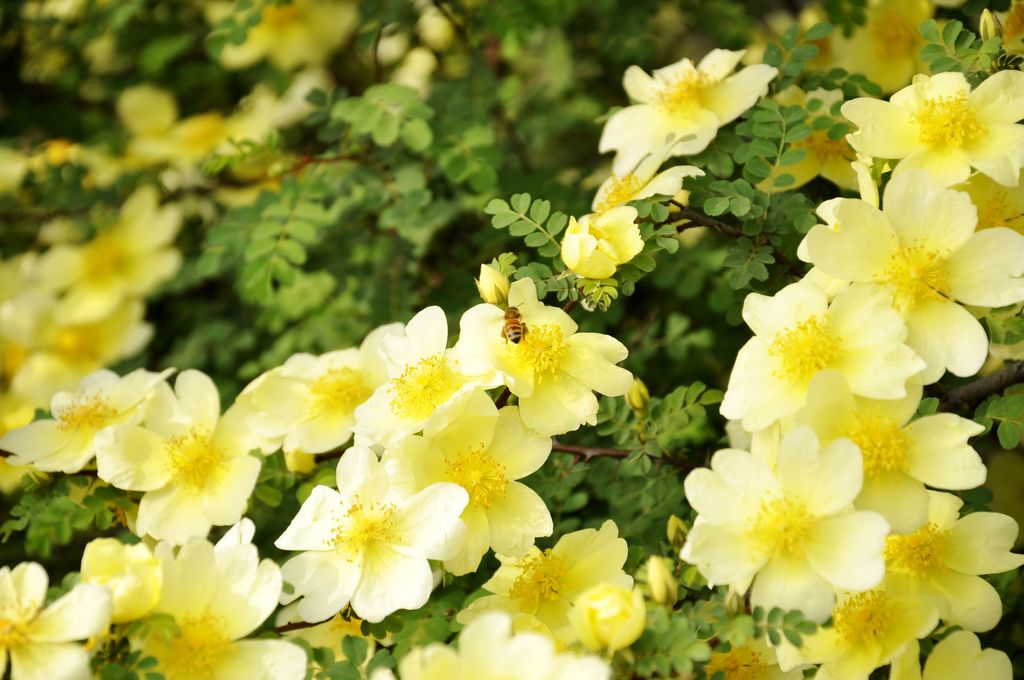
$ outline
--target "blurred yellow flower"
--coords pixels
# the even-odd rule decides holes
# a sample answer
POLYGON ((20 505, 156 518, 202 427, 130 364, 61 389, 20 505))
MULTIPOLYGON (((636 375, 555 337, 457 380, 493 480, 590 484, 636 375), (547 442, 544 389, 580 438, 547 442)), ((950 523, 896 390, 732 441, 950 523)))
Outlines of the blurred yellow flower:
POLYGON ((570 616, 574 628, 584 647, 591 651, 603 651, 614 652, 627 648, 641 636, 646 625, 646 607, 643 596, 639 589, 631 589, 617 584, 603 583, 592 587, 582 593, 577 600, 570 616))
POLYGON ((122 623, 141 618, 154 609, 160 597, 161 574, 159 562, 145 543, 126 545, 113 538, 100 538, 89 542, 84 549, 81 565, 81 579, 83 583, 93 583, 104 586, 110 590, 113 606, 111 622, 122 623))

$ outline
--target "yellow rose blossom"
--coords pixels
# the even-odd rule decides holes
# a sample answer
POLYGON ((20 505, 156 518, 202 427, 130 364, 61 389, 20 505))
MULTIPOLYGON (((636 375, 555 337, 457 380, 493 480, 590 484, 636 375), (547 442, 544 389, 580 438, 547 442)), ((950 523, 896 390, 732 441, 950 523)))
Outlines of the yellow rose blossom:
POLYGON ((987 470, 979 455, 968 443, 968 439, 983 432, 984 428, 975 422, 950 413, 937 413, 912 420, 921 397, 921 385, 914 380, 909 384, 907 397, 901 400, 874 400, 853 396, 844 378, 835 371, 824 371, 813 377, 808 390, 807 405, 793 417, 794 426, 805 425, 811 427, 824 445, 840 437, 848 438, 860 447, 864 465, 864 484, 853 505, 858 509, 876 511, 888 521, 894 533, 907 534, 924 526, 928 520, 929 495, 925 485, 935 488, 961 490, 975 488, 984 482, 987 470))
POLYGON ((495 305, 502 305, 506 303, 510 284, 508 278, 494 267, 486 265, 481 265, 479 278, 475 280, 477 288, 482 300, 487 303, 495 305))
POLYGON ((29 169, 29 158, 16 150, 5 147, 0 147, 0 195, 17 190, 29 169))
POLYGON ((9 661, 12 680, 36 680, 55 678, 82 680, 90 677, 89 654, 84 646, 75 642, 101 633, 109 627, 111 607, 110 593, 105 587, 93 584, 80 584, 44 609, 49 578, 42 566, 33 562, 25 562, 14 567, 0 566, 0 677, 4 677, 9 661))
POLYGON ((968 679, 1001 680, 1011 680, 1013 676, 1012 663, 1005 652, 993 648, 982 649, 978 637, 969 631, 955 631, 934 646, 922 670, 920 659, 920 647, 916 640, 910 643, 903 655, 893 662, 889 680, 964 680, 968 679))
POLYGON ((866 9, 866 22, 861 26, 855 27, 850 35, 846 36, 842 30, 835 30, 830 37, 833 64, 856 73, 861 73, 882 87, 883 92, 891 93, 906 85, 916 73, 927 72, 919 54, 924 42, 919 30, 921 22, 934 16, 934 4, 929 0, 869 0, 866 9))
POLYGON ((646 564, 646 578, 652 600, 662 605, 671 606, 676 603, 678 592, 678 583, 672 574, 673 562, 668 558, 656 555, 651 555, 646 564))
MULTIPOLYGON (((30 423, 34 417, 34 409, 31 404, 22 398, 10 392, 0 392, 0 442, 7 433, 30 423)), ((33 468, 27 465, 20 465, 12 464, 6 454, 11 452, 4 449, 6 453, 0 456, 0 494, 9 495, 21 488, 22 477, 27 474, 36 474, 33 468)))
POLYGON ((591 209, 595 213, 602 213, 635 200, 657 195, 676 196, 681 190, 683 180, 688 177, 704 176, 704 171, 693 166, 685 165, 674 166, 659 173, 657 171, 663 161, 662 156, 652 155, 643 159, 635 169, 623 174, 613 174, 602 182, 593 198, 591 209))
POLYGON ((213 525, 226 526, 238 522, 245 510, 261 466, 260 460, 248 453, 264 443, 246 428, 242 416, 230 410, 222 416, 217 389, 209 377, 195 370, 187 370, 178 375, 173 392, 166 383, 159 384, 141 424, 125 424, 104 428, 94 442, 99 477, 116 488, 143 492, 136 522, 137 533, 179 545, 194 537, 205 537, 213 525))
POLYGON ((926 385, 938 380, 946 370, 963 377, 978 372, 988 353, 989 341, 980 323, 962 304, 996 308, 1024 300, 1024 236, 1002 226, 975 232, 978 214, 967 193, 934 187, 923 172, 909 172, 894 176, 885 189, 881 210, 859 199, 840 199, 834 212, 839 229, 818 225, 807 234, 801 256, 828 274, 854 282, 850 289, 883 291, 891 295, 896 309, 907 322, 907 344, 924 359, 927 365, 921 376, 926 385))
POLYGON ((596 424, 598 402, 592 391, 609 396, 622 396, 629 390, 633 376, 625 369, 615 365, 626 358, 627 350, 620 342, 607 335, 577 332, 577 324, 561 309, 544 305, 538 299, 535 285, 531 279, 523 279, 511 284, 508 305, 517 309, 526 332, 518 344, 510 341, 504 335, 505 310, 494 305, 480 304, 466 311, 460 323, 460 337, 454 349, 466 370, 483 372, 497 370, 512 394, 517 395, 520 414, 526 426, 542 434, 555 435, 578 429, 582 424, 596 424))
POLYGON ((696 65, 688 58, 646 74, 639 66, 631 66, 624 72, 623 85, 626 92, 635 103, 613 114, 608 120, 602 133, 599 148, 600 152, 617 151, 612 170, 617 175, 624 175, 633 171, 644 157, 652 155, 661 158, 698 153, 707 147, 720 128, 737 118, 767 92, 769 82, 778 74, 775 68, 762 64, 748 66, 734 73, 745 52, 716 49, 710 52, 696 65))
POLYGON ((968 181, 952 188, 968 193, 978 212, 978 230, 1000 227, 1007 227, 1024 235, 1024 181, 1019 180, 1015 185, 1008 187, 1001 184, 984 174, 974 173, 968 181))
POLYGON ((14 454, 9 462, 15 465, 31 465, 40 471, 72 473, 79 471, 95 457, 95 439, 98 432, 111 425, 138 423, 142 418, 145 405, 158 385, 173 371, 154 373, 140 369, 121 377, 110 371, 102 370, 85 377, 74 392, 59 392, 54 395, 49 408, 52 418, 36 421, 10 431, 0 438, 0 448, 14 454))
POLYGON ((561 258, 568 269, 585 278, 600 279, 611 277, 618 266, 631 260, 643 249, 644 243, 640 235, 639 225, 636 224, 637 210, 629 206, 620 206, 601 213, 587 214, 578 219, 571 217, 561 243, 561 258))
POLYGON ((854 149, 874 157, 900 159, 893 170, 896 176, 911 170, 923 170, 935 184, 944 187, 966 181, 973 167, 1005 186, 1016 186, 1024 160, 1024 125, 1016 124, 1024 115, 1024 73, 1014 70, 998 72, 972 90, 962 73, 952 72, 914 78, 914 83, 894 94, 888 102, 870 98, 859 98, 846 102, 842 108, 842 114, 859 128, 847 138, 854 149))
POLYGON ((166 633, 153 627, 140 627, 130 639, 133 648, 158 661, 153 670, 168 680, 301 680, 306 676, 307 656, 301 647, 281 639, 243 639, 254 633, 275 610, 282 587, 281 569, 271 559, 260 560, 251 540, 255 530, 250 520, 244 520, 232 528, 215 546, 204 540, 192 540, 175 553, 171 545, 162 542, 156 549, 163 579, 160 597, 154 612, 172 617, 176 626, 174 633, 166 633))
POLYGON ((836 369, 846 378, 854 394, 881 399, 897 399, 905 396, 907 379, 924 369, 924 363, 904 342, 908 332, 902 318, 891 306, 891 297, 884 291, 848 287, 839 291, 830 304, 825 292, 812 282, 800 281, 784 288, 771 297, 751 292, 744 301, 743 318, 755 334, 739 351, 720 410, 727 419, 742 419, 744 429, 755 432, 795 413, 806 401, 807 388, 814 375, 825 369, 836 369))
POLYGON ((784 671, 780 667, 776 651, 761 639, 751 638, 740 644, 731 645, 728 651, 713 650, 710 658, 704 666, 705 673, 709 678, 718 673, 722 673, 722 680, 800 680, 804 677, 802 667, 799 667, 784 671))
POLYGON ((482 389, 476 389, 461 406, 461 412, 442 430, 409 437, 385 454, 385 460, 398 459, 411 471, 413 490, 417 491, 439 482, 455 483, 465 489, 470 501, 460 517, 466 525, 466 540, 457 554, 445 560, 445 569, 456 576, 475 571, 489 548, 502 555, 521 556, 538 537, 549 536, 553 528, 550 514, 541 497, 518 480, 538 470, 548 458, 552 447, 551 439, 530 430, 522 424, 517 406, 507 406, 499 410, 482 389))
POLYGON ((100 538, 89 542, 84 549, 81 565, 81 579, 83 583, 93 583, 107 587, 111 593, 113 605, 111 623, 122 623, 142 618, 154 609, 160 597, 161 579, 160 564, 148 546, 143 543, 127 545, 113 538, 100 538))
POLYGON ((603 651, 614 652, 627 648, 641 636, 646 624, 646 607, 642 593, 638 590, 612 584, 599 584, 583 592, 577 600, 570 616, 575 631, 585 648, 591 651, 603 651))
POLYGON ((812 620, 825 621, 834 603, 834 589, 861 591, 877 586, 884 575, 883 544, 890 527, 878 513, 852 510, 852 503, 862 487, 863 467, 857 446, 846 439, 838 439, 821 449, 813 431, 801 426, 790 431, 780 444, 775 469, 749 452, 730 449, 721 450, 712 457, 710 469, 700 468, 687 475, 684 485, 687 499, 699 514, 680 554, 685 561, 696 565, 711 586, 727 584, 741 595, 749 590, 751 605, 801 610, 812 620))
POLYGON ((627 543, 619 536, 615 523, 608 519, 599 530, 585 529, 563 535, 553 547, 543 550, 534 545, 521 557, 497 556, 502 565, 482 587, 492 594, 475 600, 457 615, 458 622, 467 624, 492 610, 528 614, 534 617, 558 639, 572 639, 571 612, 583 593, 593 586, 603 583, 631 588, 634 581, 622 569, 627 556, 627 543))
POLYGON ((944 622, 978 632, 991 630, 1003 615, 999 592, 980 575, 1000 573, 1014 569, 1024 564, 1024 556, 1010 552, 1018 534, 1018 525, 1011 517, 991 512, 975 512, 959 517, 963 501, 951 494, 929 491, 930 501, 928 523, 913 533, 902 536, 891 536, 887 539, 885 553, 887 569, 886 582, 894 591, 920 594, 934 601, 944 622))
POLYGON ((337 490, 321 485, 315 487, 283 534, 274 543, 281 550, 302 551, 287 561, 282 569, 285 580, 294 588, 282 596, 283 605, 299 599, 296 612, 303 620, 313 623, 327 620, 350 604, 356 616, 375 623, 399 609, 417 609, 425 604, 434 585, 429 560, 447 560, 458 550, 466 529, 459 518, 469 499, 466 490, 452 483, 435 483, 413 494, 402 482, 409 477, 393 460, 381 462, 369 448, 352 447, 342 456, 337 468, 337 490))

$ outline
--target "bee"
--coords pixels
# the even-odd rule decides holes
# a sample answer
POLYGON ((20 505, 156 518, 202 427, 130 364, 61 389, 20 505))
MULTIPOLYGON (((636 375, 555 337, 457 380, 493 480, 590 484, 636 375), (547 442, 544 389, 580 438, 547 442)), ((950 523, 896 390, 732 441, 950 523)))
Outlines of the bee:
POLYGON ((509 307, 504 315, 504 323, 502 331, 502 335, 506 342, 510 341, 514 344, 518 344, 527 333, 527 327, 523 322, 519 310, 515 307, 509 307))

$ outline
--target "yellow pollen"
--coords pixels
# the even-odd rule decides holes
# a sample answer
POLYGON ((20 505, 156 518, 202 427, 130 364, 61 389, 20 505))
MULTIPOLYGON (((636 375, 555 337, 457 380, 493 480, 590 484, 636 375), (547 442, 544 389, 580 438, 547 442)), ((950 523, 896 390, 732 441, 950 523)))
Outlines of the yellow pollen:
POLYGON ((215 680, 219 677, 218 673, 221 660, 230 649, 232 641, 224 634, 225 624, 217 615, 204 614, 199 616, 186 618, 177 622, 180 632, 172 637, 166 647, 155 655, 159 662, 159 669, 167 680, 215 680))
POLYGON ((816 317, 809 317, 795 326, 776 335, 768 350, 769 355, 778 358, 782 367, 774 373, 778 378, 803 382, 809 381, 814 374, 830 365, 836 358, 840 345, 840 340, 831 334, 827 319, 816 317))
POLYGON ((554 379, 557 372, 561 367, 566 353, 565 340, 562 330, 558 326, 550 324, 544 324, 535 326, 531 325, 528 332, 518 344, 509 344, 508 349, 524 367, 532 369, 535 381, 539 383, 554 379))
POLYGON ((200 428, 195 428, 185 435, 171 437, 165 444, 168 456, 168 468, 174 482, 180 484, 187 490, 193 493, 201 491, 220 477, 225 460, 224 451, 213 444, 211 432, 200 428))
POLYGON ((465 489, 470 497, 470 504, 487 509, 497 500, 504 497, 509 481, 505 467, 487 452, 481 444, 477 446, 453 456, 444 458, 445 468, 449 479, 465 489))
POLYGON ((931 147, 959 149, 971 145, 985 134, 985 128, 978 120, 964 93, 960 93, 954 96, 926 100, 913 116, 918 125, 920 142, 931 147))
POLYGON ((867 645, 884 637, 893 623, 894 617, 884 593, 877 591, 869 591, 855 595, 833 611, 833 622, 835 630, 851 645, 867 645))
POLYGON ((562 579, 567 569, 564 559, 552 553, 552 549, 548 548, 543 553, 530 555, 520 562, 521 572, 510 588, 509 597, 525 605, 524 610, 534 610, 542 603, 555 601, 558 597, 562 579))
POLYGON ((461 382, 458 376, 450 367, 442 354, 437 354, 420 360, 417 364, 408 366, 399 377, 392 379, 389 388, 392 397, 391 406, 394 413, 406 419, 423 420, 429 417, 437 407, 446 402, 459 389, 461 382))
POLYGON ((4 618, 0 618, 0 649, 11 649, 27 642, 26 631, 25 632, 26 622, 4 618))
POLYGON ((861 448, 865 475, 869 477, 877 477, 884 472, 906 472, 908 468, 907 451, 910 439, 896 421, 886 415, 857 413, 854 417, 855 422, 853 428, 844 434, 861 448))
POLYGON ((69 357, 79 359, 95 358, 100 341, 100 332, 97 324, 84 324, 63 328, 57 334, 52 344, 54 351, 69 357))
POLYGON ((749 530, 748 535, 760 544, 765 553, 772 557, 784 558, 798 560, 804 556, 804 544, 815 524, 814 518, 803 503, 785 498, 773 498, 762 501, 760 511, 749 530))
POLYGON ((835 158, 855 159, 855 155, 844 138, 836 140, 829 137, 826 131, 815 131, 806 139, 794 144, 794 148, 803 149, 811 157, 823 164, 835 158))
POLYGON ((1024 3, 1014 0, 1005 16, 1002 20, 1003 34, 1003 43, 1007 44, 1018 38, 1024 36, 1024 3))
POLYGON ((889 265, 882 275, 879 282, 889 287, 893 295, 895 308, 904 313, 913 310, 921 303, 930 299, 940 299, 949 292, 945 259, 943 255, 916 245, 910 245, 897 250, 891 256, 889 265))
POLYGON ((300 20, 302 16, 302 12, 301 8, 294 4, 289 5, 269 5, 262 8, 261 23, 275 29, 280 30, 300 20))
POLYGON ((126 251, 122 242, 114 232, 106 232, 99 235, 85 246, 83 254, 83 277, 87 279, 110 279, 122 274, 127 268, 130 262, 130 254, 126 251))
POLYGON ((907 21, 899 12, 889 11, 874 17, 869 22, 868 30, 874 40, 878 55, 886 59, 913 56, 921 43, 921 38, 916 26, 907 21))
POLYGON ((664 87, 657 95, 657 104, 666 112, 670 114, 688 114, 699 108, 703 108, 704 91, 713 84, 711 80, 706 74, 695 71, 687 74, 664 87))
POLYGON ((1006 191, 1002 189, 994 189, 987 198, 976 201, 976 205, 978 212, 978 230, 1001 226, 1005 226, 1024 234, 1024 207, 1014 202, 1006 191))
POLYGON ((719 672, 723 673, 725 680, 762 680, 765 676, 767 665, 760 653, 746 647, 734 647, 728 652, 714 651, 705 667, 705 673, 708 678, 719 672))
POLYGON ((923 527, 907 535, 892 535, 887 538, 884 553, 888 569, 915 577, 920 577, 932 572, 946 570, 944 556, 948 531, 941 531, 931 522, 923 527))
POLYGON ((621 176, 613 176, 611 183, 602 200, 595 208, 595 213, 602 213, 632 200, 645 184, 633 173, 621 176))
POLYGON ((109 424, 110 419, 117 415, 117 411, 108 404, 101 396, 97 394, 78 401, 75 405, 68 409, 54 414, 58 423, 58 428, 65 432, 80 429, 98 430, 109 424))
POLYGON ((348 559, 364 553, 368 549, 379 543, 390 543, 396 541, 394 513, 396 509, 392 503, 366 502, 356 502, 349 505, 344 516, 340 520, 334 529, 332 535, 335 548, 348 559))
POLYGON ((313 398, 314 409, 322 413, 351 413, 358 406, 367 400, 372 393, 362 372, 348 367, 333 368, 321 376, 311 385, 310 392, 313 398))

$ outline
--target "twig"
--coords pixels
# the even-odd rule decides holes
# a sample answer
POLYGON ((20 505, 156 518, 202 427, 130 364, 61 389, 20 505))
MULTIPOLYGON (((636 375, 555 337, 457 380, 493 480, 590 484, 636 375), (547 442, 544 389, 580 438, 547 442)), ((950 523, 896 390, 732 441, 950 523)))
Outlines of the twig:
MULTIPOLYGON (((553 441, 552 451, 576 454, 576 462, 601 457, 624 459, 630 455, 630 451, 610 448, 561 444, 553 441)), ((661 457, 652 459, 653 461, 667 463, 681 469, 690 470, 695 469, 698 465, 678 458, 661 457)))
POLYGON ((578 300, 570 300, 563 306, 562 310, 567 314, 571 312, 575 307, 578 303, 578 300))
POLYGON ((973 406, 989 396, 1001 392, 1013 384, 1024 383, 1024 361, 1011 364, 996 372, 960 386, 951 389, 940 397, 939 411, 953 411, 973 406))
POLYGON ((510 390, 506 387, 503 391, 499 396, 495 403, 496 408, 500 409, 506 405, 511 395, 510 390))
POLYGON ((281 633, 313 627, 325 622, 325 621, 313 623, 301 621, 290 623, 272 628, 271 630, 276 633, 281 633))

